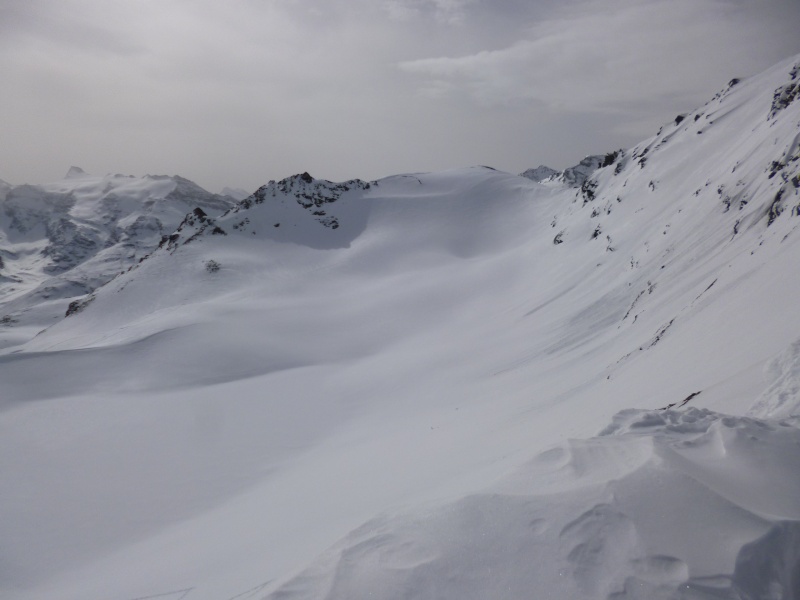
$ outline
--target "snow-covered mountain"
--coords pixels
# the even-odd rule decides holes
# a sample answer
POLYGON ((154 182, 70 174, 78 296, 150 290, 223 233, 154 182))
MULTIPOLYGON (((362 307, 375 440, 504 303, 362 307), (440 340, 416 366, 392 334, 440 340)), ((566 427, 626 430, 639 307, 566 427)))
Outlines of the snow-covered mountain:
POLYGON ((533 181, 543 183, 552 183, 566 185, 570 187, 580 187, 599 167, 611 165, 617 155, 616 151, 605 155, 590 155, 581 160, 577 165, 568 168, 563 171, 558 171, 549 167, 544 165, 524 171, 521 175, 533 181))
MULTIPOLYGON (((9 598, 206 600, 352 598, 792 599, 800 597, 800 324, 795 318, 800 252, 800 55, 748 80, 734 81, 698 111, 679 116, 636 147, 586 159, 570 172, 517 176, 482 167, 334 183, 303 174, 267 184, 234 205, 194 204, 155 245, 105 284, 71 300, 70 313, 29 339, 0 351, 0 507, 0 591, 9 598)), ((42 236, 2 243, 21 258, 27 242, 41 255, 42 236)), ((49 255, 39 270, 93 260, 49 255)))
POLYGON ((18 344, 63 317, 70 301, 91 292, 142 258, 156 247, 163 236, 172 233, 188 211, 197 206, 214 213, 224 211, 235 203, 234 198, 210 194, 192 182, 179 177, 156 176, 136 177, 120 175, 90 176, 78 167, 71 167, 63 180, 51 184, 13 186, 0 182, 0 347, 18 344))
POLYGON ((560 174, 560 172, 552 168, 545 165, 541 165, 535 168, 528 169, 522 173, 520 175, 536 182, 542 182, 550 179, 560 174))

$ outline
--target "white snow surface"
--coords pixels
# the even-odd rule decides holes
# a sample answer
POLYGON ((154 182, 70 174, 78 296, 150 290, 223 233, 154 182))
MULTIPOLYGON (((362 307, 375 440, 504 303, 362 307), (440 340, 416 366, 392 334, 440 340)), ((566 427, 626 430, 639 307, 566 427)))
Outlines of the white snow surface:
MULTIPOLYGON (((37 336, 16 334, 10 319, 0 359, 0 597, 17 600, 188 600, 414 598, 800 599, 800 327, 795 301, 800 295, 800 115, 798 55, 751 79, 732 84, 703 107, 675 121, 579 183, 534 180, 481 167, 333 184, 304 174, 268 184, 229 210, 196 209, 143 260, 126 262, 124 272, 80 298, 73 315, 40 325, 37 336)), ((33 259, 45 238, 32 228, 9 227, 5 210, 2 255, 33 259)), ((52 197, 10 187, 21 222, 52 197)), ((89 222, 99 210, 87 197, 69 208, 74 219, 89 222)), ((98 181, 73 169, 62 185, 78 198, 77 183, 98 181)), ((19 313, 40 301, 13 295, 19 313)))

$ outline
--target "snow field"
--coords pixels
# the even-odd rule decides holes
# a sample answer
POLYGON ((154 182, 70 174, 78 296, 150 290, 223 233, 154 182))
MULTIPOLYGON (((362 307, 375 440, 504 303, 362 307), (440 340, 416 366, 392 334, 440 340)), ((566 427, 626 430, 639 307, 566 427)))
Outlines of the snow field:
POLYGON ((85 309, 46 328, 29 341, 0 350, 0 593, 13 599, 44 599, 440 598, 788 599, 800 597, 800 446, 798 376, 800 325, 796 319, 799 194, 771 163, 782 159, 796 173, 797 103, 770 117, 774 90, 784 83, 797 58, 730 89, 596 172, 580 189, 549 180, 542 184, 482 167, 332 185, 303 174, 268 186, 230 211, 191 217, 146 260, 97 289, 85 309))

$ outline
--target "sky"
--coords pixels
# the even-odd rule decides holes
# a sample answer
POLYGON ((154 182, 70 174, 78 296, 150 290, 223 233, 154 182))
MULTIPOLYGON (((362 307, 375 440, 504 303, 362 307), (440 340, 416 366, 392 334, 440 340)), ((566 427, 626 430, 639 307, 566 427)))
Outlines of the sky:
POLYGON ((251 191, 267 181, 304 171, 328 180, 373 179, 398 173, 436 170, 481 164, 516 173, 541 164, 564 169, 586 156, 629 146, 653 134, 661 124, 704 103, 734 77, 750 76, 800 51, 800 2, 793 0, 335 0, 0 0, 0 178, 15 185, 59 180, 73 164, 99 176, 106 173, 183 175, 215 193, 226 185, 251 191))

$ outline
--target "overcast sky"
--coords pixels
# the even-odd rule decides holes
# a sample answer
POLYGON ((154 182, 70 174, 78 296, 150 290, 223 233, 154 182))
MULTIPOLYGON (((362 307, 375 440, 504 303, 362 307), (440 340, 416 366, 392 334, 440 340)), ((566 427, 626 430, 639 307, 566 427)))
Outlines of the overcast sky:
POLYGON ((734 76, 748 76, 800 51, 800 0, 0 0, 0 178, 13 184, 59 180, 73 163, 91 173, 180 174, 215 192, 227 185, 252 190, 264 182, 304 171, 327 179, 374 178, 397 173, 482 164, 513 172, 543 163, 563 169, 588 154, 629 146, 654 133, 660 124, 705 102, 734 76))

